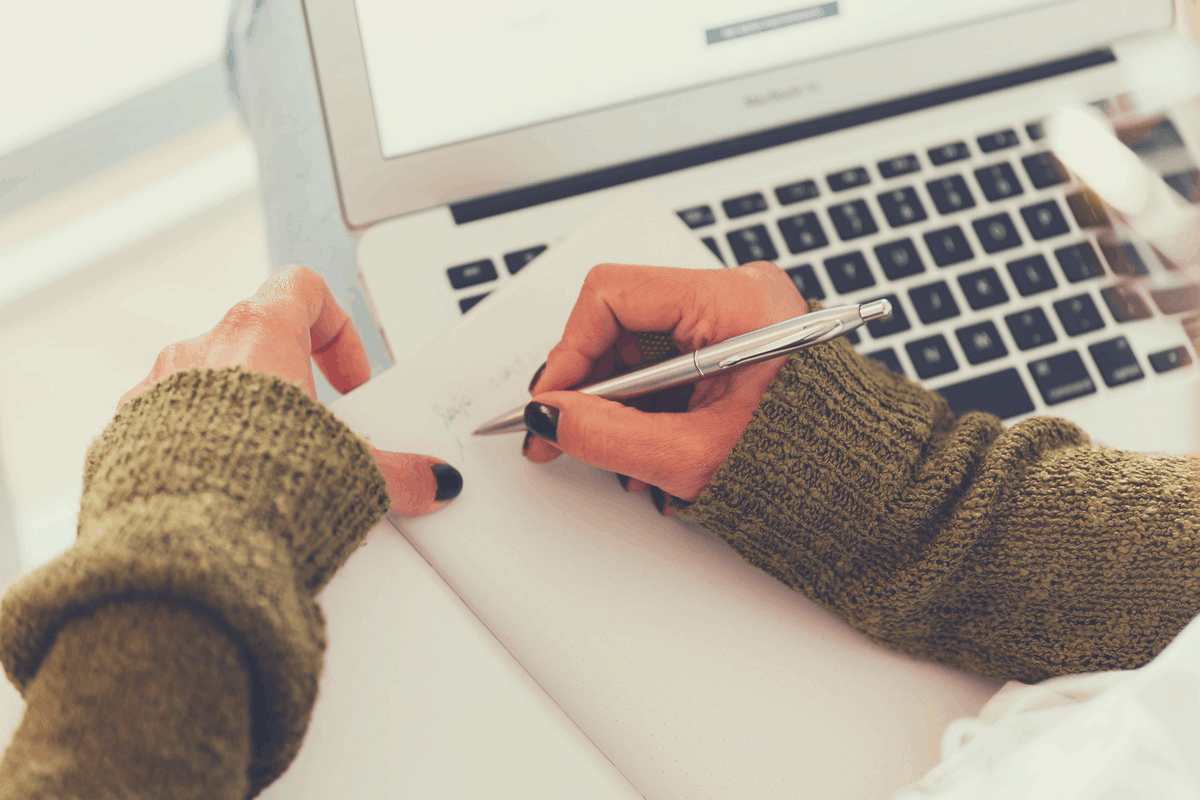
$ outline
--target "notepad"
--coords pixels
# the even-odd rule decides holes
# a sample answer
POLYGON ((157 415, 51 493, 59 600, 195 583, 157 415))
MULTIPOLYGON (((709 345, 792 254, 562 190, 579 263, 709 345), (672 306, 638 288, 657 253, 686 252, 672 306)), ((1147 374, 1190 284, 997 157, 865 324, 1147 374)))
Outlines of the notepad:
MULTIPOLYGON (((447 509, 424 518, 382 522, 354 559, 379 558, 375 540, 402 535, 634 790, 650 800, 685 798, 878 797, 920 776, 936 762, 940 734, 951 718, 974 715, 998 684, 881 649, 809 600, 749 565, 705 529, 657 514, 647 496, 625 493, 614 476, 563 456, 548 465, 532 465, 520 455, 522 436, 471 437, 474 427, 528 399, 528 380, 556 342, 589 268, 604 261, 704 268, 719 267, 672 212, 630 195, 535 261, 508 288, 487 298, 458 325, 423 351, 335 404, 334 412, 378 448, 438 455, 464 472, 465 490, 447 509)), ((387 608, 349 633, 331 629, 331 649, 348 636, 369 637, 387 631, 387 608)), ((349 597, 361 589, 338 574, 325 597, 349 597)), ((403 714, 405 709, 380 706, 378 714, 403 714)))

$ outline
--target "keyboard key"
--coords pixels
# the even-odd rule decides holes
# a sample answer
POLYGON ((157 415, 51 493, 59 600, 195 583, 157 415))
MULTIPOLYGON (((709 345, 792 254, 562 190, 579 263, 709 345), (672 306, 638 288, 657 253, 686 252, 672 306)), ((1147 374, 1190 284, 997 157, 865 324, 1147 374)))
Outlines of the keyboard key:
POLYGON ((1129 286, 1115 286, 1101 290, 1101 294, 1115 320, 1120 323, 1143 320, 1150 318, 1152 314, 1146 302, 1134 288, 1129 286))
POLYGON ((707 205, 703 205, 683 210, 677 212, 678 216, 692 229, 703 227, 715 223, 715 216, 711 208, 707 205))
POLYGON ((936 264, 940 267, 948 266, 970 260, 974 257, 974 253, 963 232, 957 225, 924 234, 924 239, 936 264))
POLYGON ((786 271, 802 297, 808 300, 823 300, 826 295, 811 265, 806 264, 786 269, 786 271))
POLYGON ((1184 144, 1174 124, 1168 119, 1164 118, 1146 135, 1129 147, 1142 158, 1146 159, 1175 150, 1184 149, 1184 144))
POLYGON ((1064 329, 1069 336, 1076 336, 1102 328, 1105 324, 1092 297, 1086 293, 1077 296, 1058 301, 1053 304, 1064 329))
POLYGON ((711 237, 705 237, 701 240, 720 261, 723 265, 727 265, 725 258, 721 251, 715 238, 711 237))
POLYGON ((1050 200, 1021 209, 1021 214, 1032 237, 1038 241, 1066 234, 1070 230, 1067 222, 1055 200, 1050 200))
POLYGON ((909 293, 909 297, 918 316, 922 322, 929 324, 959 315, 960 311, 957 304, 946 283, 941 281, 912 289, 909 293))
POLYGON ((861 343, 861 338, 858 330, 850 330, 843 334, 844 338, 851 344, 856 346, 861 343))
POLYGON ((1053 343, 1057 338, 1051 327, 1043 309, 1035 308, 1005 316, 1005 320, 1017 346, 1021 350, 1027 350, 1053 343))
POLYGON ((1126 338, 1120 337, 1092 345, 1088 348, 1100 372, 1102 378, 1108 387, 1113 387, 1145 378, 1144 373, 1126 338))
POLYGON ((844 241, 848 241, 877 232, 878 228, 864 200, 856 200, 851 202, 832 206, 827 210, 840 238, 844 241))
POLYGON ((483 299, 491 293, 485 293, 461 299, 459 302, 460 309, 462 313, 466 313, 483 299))
POLYGON ((1037 189, 1043 189, 1066 182, 1069 176, 1065 168, 1048 152, 1044 151, 1022 158, 1022 163, 1033 187, 1037 189))
POLYGON ((1002 213, 974 221, 972 225, 985 251, 990 254, 1021 246, 1022 241, 1014 223, 1007 213, 1002 213))
POLYGON ((875 280, 862 253, 857 251, 828 259, 824 263, 835 290, 839 293, 844 294, 875 285, 875 280))
POLYGON ((1197 178, 1200 174, 1197 170, 1193 169, 1183 171, 1164 176, 1164 181, 1185 200, 1189 202, 1195 202, 1197 194, 1196 190, 1197 178))
POLYGON ((1163 314, 1171 315, 1200 309, 1200 286, 1194 283, 1174 288, 1150 291, 1150 296, 1163 314))
POLYGON ((984 269, 962 275, 958 278, 960 286, 971 308, 977 310, 1004 303, 1010 298, 995 269, 989 267, 984 269))
POLYGON ((790 252, 796 254, 824 247, 829 244, 827 237, 815 213, 807 212, 790 217, 780 219, 778 225, 790 252))
POLYGON ((1019 143, 1019 138, 1015 130, 1007 129, 978 137, 977 142, 982 152, 989 153, 1017 146, 1019 143))
POLYGON ((932 163, 936 166, 970 158, 970 152, 966 143, 961 141, 959 142, 951 143, 929 150, 928 155, 932 163))
POLYGON ((493 261, 489 259, 485 259, 450 268, 446 271, 453 289, 460 289, 488 282, 498 278, 498 274, 493 261))
POLYGON ((1045 137, 1045 132, 1044 125, 1041 121, 1037 121, 1027 124, 1025 127, 1027 134, 1032 141, 1039 141, 1045 137))
POLYGON ((1049 265, 1044 256, 1040 254, 1018 260, 1007 264, 1007 269, 1019 293, 1023 296, 1028 296, 1056 288, 1058 284, 1049 265))
POLYGON ((912 187, 908 187, 878 195, 879 202, 889 223, 893 228, 897 228, 925 220, 927 216, 921 201, 912 187))
POLYGON ((926 184, 935 205, 939 212, 943 215, 974 207, 976 202, 964 178, 958 174, 930 182, 926 184))
POLYGON ((1111 228, 1111 222, 1103 202, 1095 193, 1086 187, 1067 195, 1068 207, 1080 228, 1111 228))
MULTIPOLYGON (((911 325, 905 312, 896 295, 887 295, 885 299, 890 301, 892 312, 886 317, 868 322, 866 327, 872 336, 877 339, 896 334, 910 329, 911 325)), ((885 298, 872 298, 876 300, 885 298)))
POLYGON ((1127 276, 1131 277, 1148 274, 1148 269, 1132 243, 1126 242, 1119 243, 1102 236, 1098 243, 1106 261, 1114 274, 1127 276))
POLYGON ((506 254, 504 257, 505 264, 510 274, 516 274, 535 258, 548 248, 544 245, 541 245, 506 254))
POLYGON ((878 163, 878 168, 883 178, 889 179, 919 171, 921 167, 916 155, 910 154, 894 157, 878 163))
POLYGON ((943 335, 936 335, 908 343, 904 346, 919 378, 927 379, 951 372, 958 369, 958 365, 943 335))
POLYGON ((733 219, 761 212, 767 210, 767 203, 762 193, 754 193, 730 199, 723 201, 722 205, 727 217, 733 219))
POLYGON ((955 332, 969 364, 977 364, 1006 356, 1008 352, 994 323, 990 321, 980 323, 962 328, 955 332))
POLYGON ((1073 283, 1102 276, 1103 270, 1093 247, 1087 242, 1082 242, 1078 244, 1054 250, 1055 256, 1068 281, 1073 283))
POLYGON ((776 197, 781 205, 787 205, 819 197, 819 188, 814 180, 804 180, 775 188, 776 197))
POLYGON ((868 354, 865 356, 881 364, 894 373, 903 376, 905 373, 893 349, 888 348, 868 354))
POLYGON ((837 192, 844 191, 858 186, 867 185, 870 181, 870 177, 865 167, 856 167, 828 175, 826 179, 832 191, 837 192))
POLYGON ((1004 370, 940 388, 938 392, 947 402, 953 414, 960 416, 972 411, 984 412, 1005 419, 1032 412, 1036 408, 1016 368, 1009 368, 1004 370))
POLYGON ((1097 392, 1096 388, 1079 354, 1073 351, 1035 361, 1030 364, 1030 371, 1045 402, 1049 405, 1054 405, 1097 392))
POLYGON ((1154 370, 1158 373, 1164 373, 1191 364, 1191 357, 1186 345, 1150 354, 1149 360, 1154 370))
POLYGON ((739 265, 760 260, 775 261, 778 257, 778 253, 764 225, 758 225, 729 232, 727 238, 739 265))
POLYGON ((994 202, 1015 196, 1021 195, 1024 191, 1011 165, 1005 162, 975 171, 976 177, 985 196, 989 201, 994 202))
POLYGON ((920 273, 925 270, 925 266, 911 239, 904 239, 877 246, 874 251, 881 266, 888 279, 895 280, 920 273))

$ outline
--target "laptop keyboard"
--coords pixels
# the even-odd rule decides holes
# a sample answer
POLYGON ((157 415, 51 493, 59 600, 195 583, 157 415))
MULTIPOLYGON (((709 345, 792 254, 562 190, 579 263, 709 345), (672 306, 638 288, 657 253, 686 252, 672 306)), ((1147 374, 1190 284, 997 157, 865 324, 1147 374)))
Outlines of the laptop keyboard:
MULTIPOLYGON (((1007 419, 1146 380, 1191 365, 1189 338, 1181 325, 1177 344, 1141 352, 1130 332, 1138 323, 1162 317, 1194 314, 1200 307, 1200 285, 1158 289, 1128 285, 1127 278, 1149 273, 1139 248, 1128 242, 1110 243, 1082 230, 1105 219, 1084 193, 1067 183, 1067 175, 1042 144, 1041 124, 1033 122, 848 165, 843 169, 731 192, 725 200, 683 206, 677 214, 727 267, 764 259, 784 267, 803 296, 831 305, 889 298, 894 310, 890 317, 872 322, 849 337, 852 344, 870 358, 943 394, 955 414, 981 409, 1007 419)), ((487 258, 447 269, 463 314, 483 298, 500 276, 495 259, 487 258)), ((1183 147, 1178 133, 1169 121, 1133 148, 1145 157, 1154 148, 1183 147)), ((538 245, 506 253, 498 261, 513 275, 547 247, 538 245)), ((1190 201, 1196 183, 1197 171, 1190 167, 1165 176, 1168 183, 1190 201)))

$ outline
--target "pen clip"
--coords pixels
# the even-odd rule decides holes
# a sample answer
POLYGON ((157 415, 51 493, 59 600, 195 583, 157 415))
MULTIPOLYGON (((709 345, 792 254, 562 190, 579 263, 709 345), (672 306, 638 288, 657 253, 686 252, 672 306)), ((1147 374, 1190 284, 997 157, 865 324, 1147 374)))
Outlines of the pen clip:
POLYGON ((840 334, 844 326, 844 322, 838 318, 818 323, 798 335, 792 334, 769 343, 753 351, 740 353, 718 362, 719 368, 724 369, 749 361, 760 361, 769 359, 774 355, 794 351, 797 347, 811 342, 822 341, 827 338, 833 338, 840 334))

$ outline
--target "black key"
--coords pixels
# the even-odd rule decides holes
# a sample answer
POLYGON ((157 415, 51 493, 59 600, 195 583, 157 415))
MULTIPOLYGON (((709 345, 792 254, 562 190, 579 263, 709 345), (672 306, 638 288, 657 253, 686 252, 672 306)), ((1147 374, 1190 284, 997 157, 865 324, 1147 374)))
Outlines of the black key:
POLYGON ((1200 309, 1200 285, 1194 283, 1163 289, 1150 289, 1151 297, 1162 313, 1168 315, 1179 314, 1200 309))
POLYGON ((1191 357, 1186 345, 1150 354, 1149 360, 1155 371, 1159 373, 1167 372, 1191 363, 1191 357))
POLYGON ((1008 352, 993 322, 987 321, 981 323, 965 327, 956 331, 956 335, 970 364, 977 364, 1006 356, 1008 352))
POLYGON ((819 197, 819 188, 814 180, 805 180, 775 188, 775 193, 780 205, 787 205, 819 197))
POLYGON ((1053 304, 1066 333, 1070 336, 1076 336, 1102 328, 1105 324, 1091 296, 1087 294, 1077 296, 1058 301, 1053 304))
POLYGON ((711 208, 707 205, 703 205, 683 210, 677 212, 678 216, 692 229, 703 227, 715 223, 715 216, 711 208))
POLYGON ((952 162, 966 159, 970 157, 970 152, 966 143, 961 141, 934 148, 928 151, 928 155, 932 163, 938 166, 952 162))
POLYGON ((1142 320, 1150 318, 1152 314, 1144 299, 1132 287, 1122 286, 1101 289, 1101 294, 1114 318, 1119 323, 1142 320))
POLYGON ((1090 353, 1100 372, 1102 378, 1108 387, 1113 387, 1145 378, 1144 373, 1125 336, 1088 346, 1090 353))
POLYGON ((904 371, 897 356, 891 347, 868 354, 865 356, 881 364, 894 373, 900 375, 905 375, 904 371))
POLYGON ((930 181, 926 184, 935 205, 940 213, 944 215, 971 208, 975 206, 975 200, 964 178, 958 175, 954 175, 934 181, 930 181))
POLYGON ((870 181, 870 177, 864 166, 845 170, 828 175, 826 179, 832 191, 837 192, 844 191, 858 186, 867 185, 870 181))
POLYGON ((1014 223, 1007 213, 1002 213, 974 221, 972 225, 986 253, 994 253, 1021 246, 1022 241, 1014 223))
POLYGON ((461 299, 459 302, 460 309, 462 313, 466 313, 483 299, 491 293, 485 293, 461 299))
POLYGON ((958 369, 958 365, 943 335, 936 335, 908 343, 904 346, 919 378, 927 379, 951 372, 958 369))
POLYGON ((984 412, 1005 419, 1032 412, 1035 407, 1021 378, 1016 369, 1008 368, 995 373, 975 378, 938 389, 955 416, 961 416, 972 411, 984 412))
POLYGON ((767 210, 767 203, 762 193, 754 193, 730 199, 723 201, 722 205, 727 216, 731 219, 737 218, 761 212, 767 210))
POLYGON ((1080 228, 1104 228, 1111 227, 1111 222, 1106 208, 1098 196, 1089 189, 1081 189, 1066 195, 1068 207, 1080 228))
POLYGON ((1043 189, 1066 182, 1067 176, 1065 171, 1053 156, 1048 152, 1044 151, 1022 158, 1022 163, 1033 187, 1037 189, 1043 189))
POLYGON ((1146 159, 1162 153, 1184 148, 1183 142, 1177 130, 1171 121, 1164 118, 1150 133, 1129 147, 1142 158, 1146 159))
POLYGON ((823 300, 826 296, 824 290, 816 276, 815 271, 811 265, 806 264, 786 269, 786 271, 802 297, 809 300, 823 300))
POLYGON ((477 261, 449 268, 447 272, 451 284, 454 289, 460 289, 498 279, 498 274, 494 263, 490 258, 477 261))
POLYGON ((1019 143, 1019 138, 1015 130, 1011 129, 1007 129, 978 137, 977 142, 982 152, 989 153, 1017 146, 1019 143))
POLYGON ((1017 346, 1021 350, 1027 350, 1046 345, 1056 341, 1056 337, 1043 310, 1035 307, 1031 309, 1005 316, 1005 320, 1017 346))
POLYGON ((778 220, 779 228, 791 253, 796 254, 820 248, 828 245, 828 239, 815 213, 807 212, 778 220))
POLYGON ((990 201, 994 202, 1022 194, 1024 190, 1011 165, 1005 162, 975 171, 976 177, 986 198, 990 201))
POLYGON ((1182 172, 1174 173, 1164 177, 1164 181, 1185 200, 1192 203, 1196 198, 1196 190, 1197 178, 1200 173, 1194 169, 1190 169, 1182 172))
POLYGON ((827 210, 841 239, 847 241, 875 233, 878 229, 871 213, 864 200, 856 200, 851 202, 832 206, 827 210))
POLYGON ((1051 269, 1044 256, 1039 254, 1008 263, 1007 268, 1012 279, 1019 293, 1023 296, 1028 296, 1053 289, 1057 287, 1057 281, 1051 269))
POLYGON ((1093 247, 1087 242, 1082 242, 1075 245, 1055 250, 1055 255, 1068 281, 1073 283, 1102 276, 1103 270, 1093 247))
POLYGON ((858 346, 861 342, 861 338, 859 332, 856 330, 850 330, 843 334, 844 338, 853 345, 858 346))
POLYGON ((1038 204, 1021 209, 1021 214, 1032 237, 1038 241, 1066 234, 1070 230, 1067 222, 1055 200, 1049 200, 1038 204))
POLYGON ((911 239, 905 239, 876 246, 874 251, 883 270, 888 279, 895 280, 924 272, 925 266, 911 239))
POLYGON ((958 280, 961 288, 971 308, 977 310, 1004 303, 1009 299, 1006 291, 995 269, 989 267, 984 269, 961 275, 958 280))
POLYGON ((764 225, 758 225, 729 232, 727 238, 739 265, 760 260, 775 261, 778 257, 778 253, 764 225))
POLYGON ((940 267, 948 266, 970 260, 974 257, 974 253, 963 232, 957 225, 924 234, 924 239, 936 264, 940 267))
POLYGON ((839 293, 844 294, 875 285, 875 280, 870 271, 864 256, 861 252, 853 252, 843 255, 828 259, 824 263, 835 290, 839 293))
POLYGON ((1113 273, 1132 277, 1147 275, 1149 271, 1134 245, 1129 242, 1117 242, 1106 238, 1100 240, 1100 247, 1105 259, 1113 273))
POLYGON ((719 260, 724 266, 726 263, 725 258, 721 251, 714 237, 705 237, 701 240, 719 260))
POLYGON ((925 220, 927 216, 922 203, 912 187, 895 190, 878 195, 879 202, 890 225, 894 228, 900 227, 925 220))
POLYGON ((1035 361, 1030 364, 1030 371, 1045 402, 1049 405, 1054 405, 1097 392, 1094 383, 1078 353, 1073 351, 1035 361))
POLYGON ((908 294, 918 316, 922 322, 929 324, 959 315, 960 311, 957 304, 946 283, 941 281, 912 289, 908 294))
POLYGON ((889 179, 919 171, 920 165, 916 155, 910 154, 894 157, 878 163, 879 172, 885 179, 889 179))
POLYGON ((1027 134, 1032 141, 1039 141, 1045 137, 1045 133, 1044 124, 1040 121, 1028 123, 1025 127, 1027 134))
POLYGON ((877 339, 905 331, 911 328, 911 324, 896 295, 887 295, 885 299, 890 301, 892 312, 886 317, 868 322, 866 327, 872 336, 877 339))
POLYGON ((510 274, 516 274, 535 258, 547 249, 546 245, 541 245, 506 254, 504 257, 505 264, 510 274))

